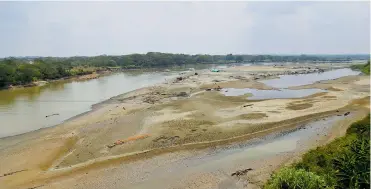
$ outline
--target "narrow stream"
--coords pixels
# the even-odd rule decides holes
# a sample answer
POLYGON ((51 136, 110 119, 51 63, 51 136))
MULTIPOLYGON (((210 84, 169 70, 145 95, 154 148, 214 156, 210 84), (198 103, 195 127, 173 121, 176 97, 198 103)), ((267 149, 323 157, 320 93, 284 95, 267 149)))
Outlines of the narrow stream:
MULTIPOLYGON (((232 171, 236 171, 236 167, 257 168, 256 162, 264 162, 266 159, 274 157, 280 154, 291 153, 297 151, 309 149, 308 143, 316 140, 328 133, 328 132, 336 122, 345 118, 342 116, 334 116, 328 118, 306 124, 307 125, 301 125, 300 129, 296 129, 282 133, 272 134, 262 138, 254 139, 244 143, 235 144, 227 146, 204 150, 200 153, 193 153, 194 155, 184 157, 175 161, 171 161, 157 168, 148 170, 142 166, 158 160, 147 160, 138 164, 147 176, 142 181, 127 183, 123 183, 125 187, 134 188, 170 188, 174 185, 178 185, 180 181, 186 178, 190 178, 195 174, 213 174, 223 178, 229 178, 232 171)), ((130 169, 136 169, 135 163, 132 165, 121 165, 124 166, 130 166, 130 169)))

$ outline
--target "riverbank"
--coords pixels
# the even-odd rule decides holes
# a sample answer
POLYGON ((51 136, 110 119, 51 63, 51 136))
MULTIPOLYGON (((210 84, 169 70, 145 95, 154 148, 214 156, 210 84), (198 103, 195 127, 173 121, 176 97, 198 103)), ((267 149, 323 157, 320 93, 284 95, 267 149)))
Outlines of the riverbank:
POLYGON ((96 79, 100 77, 106 76, 110 74, 115 73, 113 72, 108 70, 104 70, 104 71, 95 72, 87 74, 81 75, 70 76, 56 79, 46 80, 42 80, 34 81, 30 83, 24 84, 15 85, 11 85, 0 88, 0 90, 10 90, 24 88, 30 87, 34 87, 46 85, 51 83, 56 82, 67 81, 65 82, 72 81, 83 81, 92 79, 96 79))
POLYGON ((283 168, 273 174, 271 178, 264 188, 278 189, 287 186, 287 188, 294 188, 297 186, 306 186, 310 189, 339 187, 340 188, 369 188, 370 158, 370 115, 366 116, 366 117, 351 124, 351 125, 346 131, 346 135, 326 145, 310 151, 304 154, 302 160, 288 167, 283 168))
MULTIPOLYGON (((261 82, 263 78, 255 79, 256 74, 265 74, 260 70, 269 70, 270 77, 275 77, 295 69, 287 66, 278 71, 269 66, 246 66, 245 71, 239 67, 225 69, 220 72, 214 73, 207 70, 191 72, 155 86, 143 88, 121 95, 112 98, 90 112, 57 126, 21 136, 0 139, 0 155, 6 164, 0 168, 0 174, 24 169, 28 170, 4 178, 0 180, 9 187, 22 186, 59 182, 62 175, 69 177, 74 172, 79 174, 86 170, 100 169, 121 162, 126 159, 133 159, 148 158, 161 153, 173 151, 205 148, 238 141, 242 141, 291 128, 323 117, 357 111, 368 104, 369 86, 364 83, 370 76, 353 76, 333 80, 329 83, 321 83, 322 87, 328 89, 336 83, 336 90, 332 90, 299 98, 249 100, 248 94, 240 96, 225 96, 219 92, 219 88, 251 88, 263 90, 276 89, 261 82), (141 151, 141 155, 134 155, 141 151), (44 154, 43 158, 38 154, 44 154)), ((309 65, 312 71, 315 66, 321 69, 332 69, 328 65, 309 65)), ((300 69, 309 71, 308 67, 300 69)))

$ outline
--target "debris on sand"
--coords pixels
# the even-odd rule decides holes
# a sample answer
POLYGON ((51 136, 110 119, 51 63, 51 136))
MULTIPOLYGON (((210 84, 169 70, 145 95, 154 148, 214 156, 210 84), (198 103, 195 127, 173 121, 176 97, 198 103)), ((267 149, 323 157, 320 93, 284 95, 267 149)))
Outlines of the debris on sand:
POLYGON ((346 116, 350 114, 350 112, 347 112, 343 115, 346 116))
POLYGON ((26 189, 34 189, 39 188, 45 185, 38 185, 40 186, 31 187, 26 189))
POLYGON ((253 106, 253 104, 246 104, 248 105, 243 105, 243 107, 246 107, 253 106))
POLYGON ((123 144, 129 142, 138 140, 143 139, 144 139, 150 136, 149 134, 139 134, 141 135, 137 135, 129 137, 126 139, 122 140, 118 140, 112 144, 111 145, 107 145, 108 148, 113 148, 114 146, 123 144))
POLYGON ((208 91, 211 91, 213 89, 210 88, 208 88, 204 90, 208 91))
POLYGON ((178 82, 179 81, 183 80, 183 77, 178 77, 176 78, 178 82))
POLYGON ((45 116, 46 118, 49 117, 57 115, 59 115, 59 113, 54 113, 56 114, 53 114, 45 116))
POLYGON ((16 173, 22 172, 27 170, 28 169, 24 169, 22 170, 16 171, 3 174, 4 175, 0 175, 0 177, 3 177, 15 174, 16 173))
POLYGON ((159 101, 160 100, 159 97, 155 96, 147 96, 143 98, 143 102, 151 104, 155 104, 154 103, 159 101))
POLYGON ((177 136, 166 136, 162 135, 153 140, 153 142, 159 142, 164 143, 169 142, 173 142, 181 137, 177 136))
POLYGON ((242 176, 246 174, 248 172, 254 169, 250 168, 246 168, 248 169, 240 170, 239 170, 231 174, 231 176, 242 176))
POLYGON ((38 185, 40 186, 31 187, 26 189, 34 189, 39 188, 45 185, 38 185))
POLYGON ((197 72, 193 75, 199 75, 197 72))
POLYGON ((181 92, 179 93, 175 96, 182 97, 188 97, 188 94, 185 92, 181 92))
POLYGON ((216 91, 220 91, 222 88, 218 85, 215 89, 216 91))

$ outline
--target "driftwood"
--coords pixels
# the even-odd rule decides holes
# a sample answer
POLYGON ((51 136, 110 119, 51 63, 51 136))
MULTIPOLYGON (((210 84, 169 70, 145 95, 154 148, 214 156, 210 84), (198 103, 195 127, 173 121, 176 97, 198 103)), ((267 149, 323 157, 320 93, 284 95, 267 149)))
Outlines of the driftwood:
POLYGON ((15 174, 16 173, 22 172, 27 170, 28 169, 24 169, 22 170, 16 171, 3 174, 4 175, 0 175, 0 177, 3 177, 15 174))
POLYGON ((54 113, 56 114, 53 114, 45 116, 46 118, 49 117, 57 115, 59 115, 59 113, 54 113))
POLYGON ((250 168, 247 168, 249 169, 239 170, 231 174, 231 176, 240 176, 244 175, 248 172, 254 169, 250 168))

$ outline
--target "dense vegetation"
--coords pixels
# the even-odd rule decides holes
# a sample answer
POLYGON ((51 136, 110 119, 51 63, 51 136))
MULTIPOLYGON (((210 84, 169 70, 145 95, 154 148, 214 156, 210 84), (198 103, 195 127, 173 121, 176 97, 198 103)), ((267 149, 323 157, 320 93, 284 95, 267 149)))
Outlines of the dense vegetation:
POLYGON ((45 80, 78 75, 88 74, 97 69, 106 69, 114 67, 127 69, 140 68, 165 67, 179 65, 192 64, 225 63, 248 62, 293 62, 316 61, 325 61, 340 62, 338 61, 362 60, 369 57, 366 55, 313 55, 288 56, 266 55, 207 55, 201 54, 195 55, 177 54, 150 52, 145 54, 135 54, 116 56, 106 56, 106 55, 91 57, 32 57, 10 58, 0 59, 0 87, 12 85, 26 84, 38 80, 45 80))
POLYGON ((370 75, 370 60, 364 65, 354 65, 350 68, 357 70, 359 70, 365 74, 370 75))
POLYGON ((349 127, 345 136, 336 140, 325 146, 310 151, 304 155, 302 161, 290 167, 281 169, 277 173, 273 174, 271 180, 266 184, 265 188, 270 189, 318 189, 327 188, 350 189, 366 189, 370 188, 370 114, 367 117, 354 123, 349 127))
POLYGON ((11 85, 16 85, 27 84, 33 81, 42 80, 49 80, 78 75, 83 75, 92 73, 97 70, 97 68, 93 68, 78 66, 73 66, 68 63, 59 62, 47 61, 40 59, 33 61, 32 64, 23 60, 13 59, 5 59, 0 62, 0 88, 5 87, 11 85))

